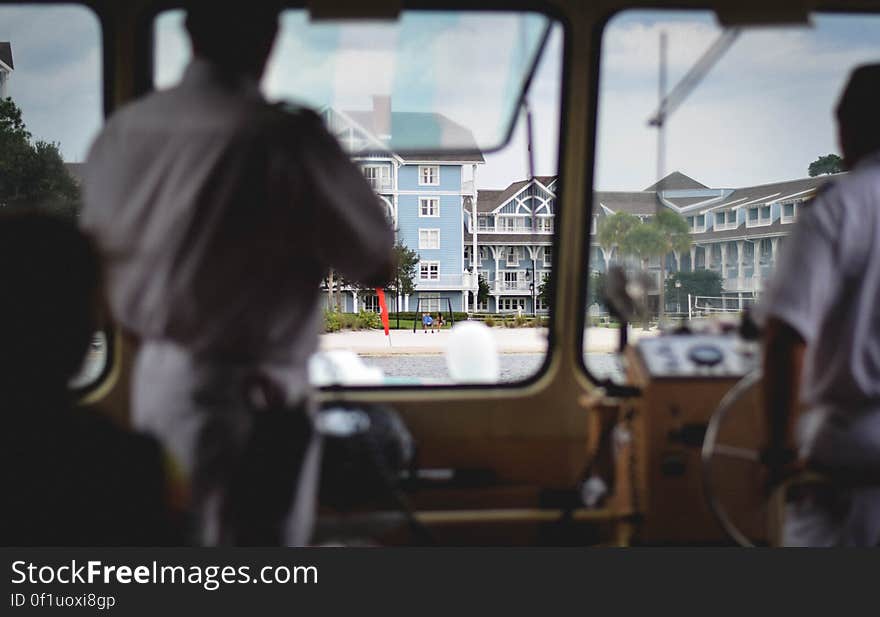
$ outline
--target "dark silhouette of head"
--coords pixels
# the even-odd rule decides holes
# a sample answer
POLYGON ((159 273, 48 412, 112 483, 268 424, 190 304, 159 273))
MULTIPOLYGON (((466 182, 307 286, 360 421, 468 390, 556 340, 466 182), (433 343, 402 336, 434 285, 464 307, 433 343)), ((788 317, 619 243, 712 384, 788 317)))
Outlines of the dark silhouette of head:
POLYGON ((281 5, 275 0, 245 4, 198 0, 187 11, 186 25, 191 41, 194 55, 218 65, 231 74, 246 75, 257 79, 261 78, 276 36, 281 5))
POLYGON ((80 368, 97 325, 101 283, 99 259, 90 241, 69 221, 39 213, 0 214, 0 278, 4 291, 0 314, 0 400, 38 398, 66 393, 67 384, 80 368))
POLYGON ((853 70, 838 102, 836 110, 838 125, 838 135, 846 166, 850 169, 866 156, 880 150, 880 86, 880 64, 869 64, 860 66, 853 70))

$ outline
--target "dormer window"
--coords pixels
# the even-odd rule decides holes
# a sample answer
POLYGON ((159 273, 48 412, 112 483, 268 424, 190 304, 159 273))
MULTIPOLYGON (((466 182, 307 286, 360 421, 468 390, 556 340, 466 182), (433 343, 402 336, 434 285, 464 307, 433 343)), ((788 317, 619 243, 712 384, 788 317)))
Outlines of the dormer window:
POLYGON ((771 214, 771 206, 756 206, 748 208, 747 221, 747 227, 765 226, 770 225, 772 221, 771 214))
POLYGON ((735 211, 729 210, 724 211, 715 212, 714 225, 716 230, 735 229, 737 226, 737 215, 735 211))
POLYGON ((780 219, 782 224, 789 224, 794 222, 797 216, 798 210, 799 202, 785 203, 781 207, 781 215, 780 219))
POLYGON ((703 215, 699 215, 687 217, 688 225, 692 233, 700 233, 705 231, 706 227, 705 222, 706 217, 703 213, 703 215))
POLYGON ((418 178, 419 176, 418 184, 422 186, 437 186, 440 184, 439 177, 439 166, 419 166, 418 171, 418 178))

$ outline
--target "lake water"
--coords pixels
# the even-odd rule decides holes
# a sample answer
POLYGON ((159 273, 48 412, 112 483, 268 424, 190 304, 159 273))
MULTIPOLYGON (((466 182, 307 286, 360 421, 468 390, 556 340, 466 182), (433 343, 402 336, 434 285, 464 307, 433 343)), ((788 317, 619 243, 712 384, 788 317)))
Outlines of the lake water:
MULTIPOLYGON (((380 368, 387 377, 414 378, 444 382, 452 382, 446 364, 445 358, 442 354, 430 355, 399 355, 386 356, 366 356, 362 358, 367 365, 380 368)), ((541 354, 512 353, 500 355, 501 381, 507 383, 521 381, 532 376, 541 368, 545 355, 541 354)), ((622 371, 616 354, 606 353, 588 353, 585 358, 587 366, 595 377, 622 380, 622 371)))

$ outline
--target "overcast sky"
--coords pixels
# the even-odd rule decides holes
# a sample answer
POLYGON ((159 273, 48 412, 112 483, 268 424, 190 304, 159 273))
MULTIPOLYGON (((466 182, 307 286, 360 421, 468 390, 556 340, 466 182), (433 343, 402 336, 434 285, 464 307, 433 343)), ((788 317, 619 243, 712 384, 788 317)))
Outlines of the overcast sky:
MULTIPOLYGON (((734 187, 806 176, 807 165, 819 155, 837 151, 831 110, 849 70, 858 63, 880 60, 880 17, 817 17, 812 28, 747 30, 667 123, 667 171, 679 170, 710 186, 734 187)), ((501 133, 509 113, 513 79, 527 59, 521 50, 531 47, 538 22, 528 19, 475 16, 439 20, 430 29, 418 20, 362 32, 348 30, 328 38, 294 15, 288 17, 273 60, 275 67, 264 84, 269 95, 287 97, 298 91, 331 92, 333 101, 348 104, 356 94, 388 93, 400 105, 425 106, 425 99, 414 100, 412 92, 430 92, 437 108, 469 125, 485 144, 501 133), (315 55, 322 46, 348 50, 330 63, 315 55), (284 71, 297 63, 311 70, 284 71), (303 47, 303 32, 308 32, 309 46, 303 47)), ((657 50, 660 30, 667 32, 669 43, 669 85, 673 85, 721 33, 709 12, 631 12, 612 19, 603 38, 597 161, 597 188, 605 190, 641 190, 655 181, 656 131, 645 124, 657 104, 657 50)), ((12 41, 16 70, 10 82, 10 93, 23 110, 26 123, 36 138, 59 142, 67 161, 81 161, 100 124, 100 59, 98 22, 86 8, 0 7, 0 41, 12 41)), ((534 119, 536 171, 540 174, 556 173, 561 41, 557 28, 548 46, 530 96, 534 119)), ((476 178, 480 188, 501 188, 527 174, 524 123, 520 122, 508 148, 488 155, 476 178)), ((189 54, 177 17, 169 16, 159 25, 159 85, 174 83, 189 54)))

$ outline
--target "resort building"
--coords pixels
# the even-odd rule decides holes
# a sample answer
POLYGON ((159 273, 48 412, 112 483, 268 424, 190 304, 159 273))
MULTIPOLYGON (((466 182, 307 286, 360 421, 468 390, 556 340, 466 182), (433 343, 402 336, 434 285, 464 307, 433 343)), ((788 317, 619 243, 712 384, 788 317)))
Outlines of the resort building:
MULTIPOLYGON (((617 249, 600 246, 595 236, 603 218, 618 212, 627 212, 647 221, 661 208, 668 208, 684 217, 688 223, 692 239, 689 251, 666 255, 666 269, 668 273, 709 269, 720 273, 724 295, 734 298, 755 298, 774 269, 783 239, 789 233, 801 207, 832 177, 827 175, 738 188, 710 188, 679 172, 674 172, 656 184, 637 192, 597 192, 594 196, 596 208, 592 221, 590 266, 593 271, 605 272, 617 256, 617 249)), ((658 289, 660 284, 660 259, 656 258, 649 264, 658 289)))
POLYGON ((0 42, 0 100, 9 97, 8 86, 8 81, 14 69, 11 42, 0 42))
MULTIPOLYGON (((463 251, 464 199, 476 200, 475 181, 478 166, 485 162, 469 130, 438 113, 400 112, 392 111, 390 97, 374 96, 372 109, 368 111, 341 111, 327 108, 322 113, 327 126, 360 167, 386 209, 388 218, 395 230, 397 241, 418 253, 420 259, 416 272, 415 293, 397 298, 389 298, 389 310, 418 311, 470 311, 469 299, 477 287, 477 280, 467 268, 463 251), (435 152, 423 147, 425 143, 436 144, 435 152), (421 144, 418 149, 408 148, 406 142, 421 144)), ((378 306, 375 295, 345 287, 339 303, 342 311, 376 310, 378 306)))
MULTIPOLYGON (((485 162, 468 130, 440 114, 392 111, 389 97, 374 96, 371 111, 323 110, 323 120, 361 169, 385 207, 398 241, 419 254, 414 294, 388 299, 390 311, 447 311, 538 314, 548 311, 540 297, 540 286, 552 267, 552 245, 556 212, 557 176, 541 176, 515 182, 500 190, 475 190, 478 167, 485 162), (406 148, 406 143, 433 143, 444 151, 406 148), (479 279, 488 283, 488 298, 478 302, 479 279)), ((666 274, 708 269, 720 273, 724 296, 739 299, 757 297, 774 268, 782 242, 802 207, 831 176, 822 176, 737 188, 711 188, 677 171, 641 191, 595 192, 589 259, 591 272, 605 272, 620 256, 616 248, 600 246, 596 234, 604 218, 623 211, 647 222, 663 207, 681 215, 688 223, 692 240, 688 251, 671 253, 665 257, 666 274)), ((343 285, 335 301, 344 313, 379 309, 376 295, 343 285)), ((656 296, 661 283, 661 259, 657 257, 649 261, 656 296)))

